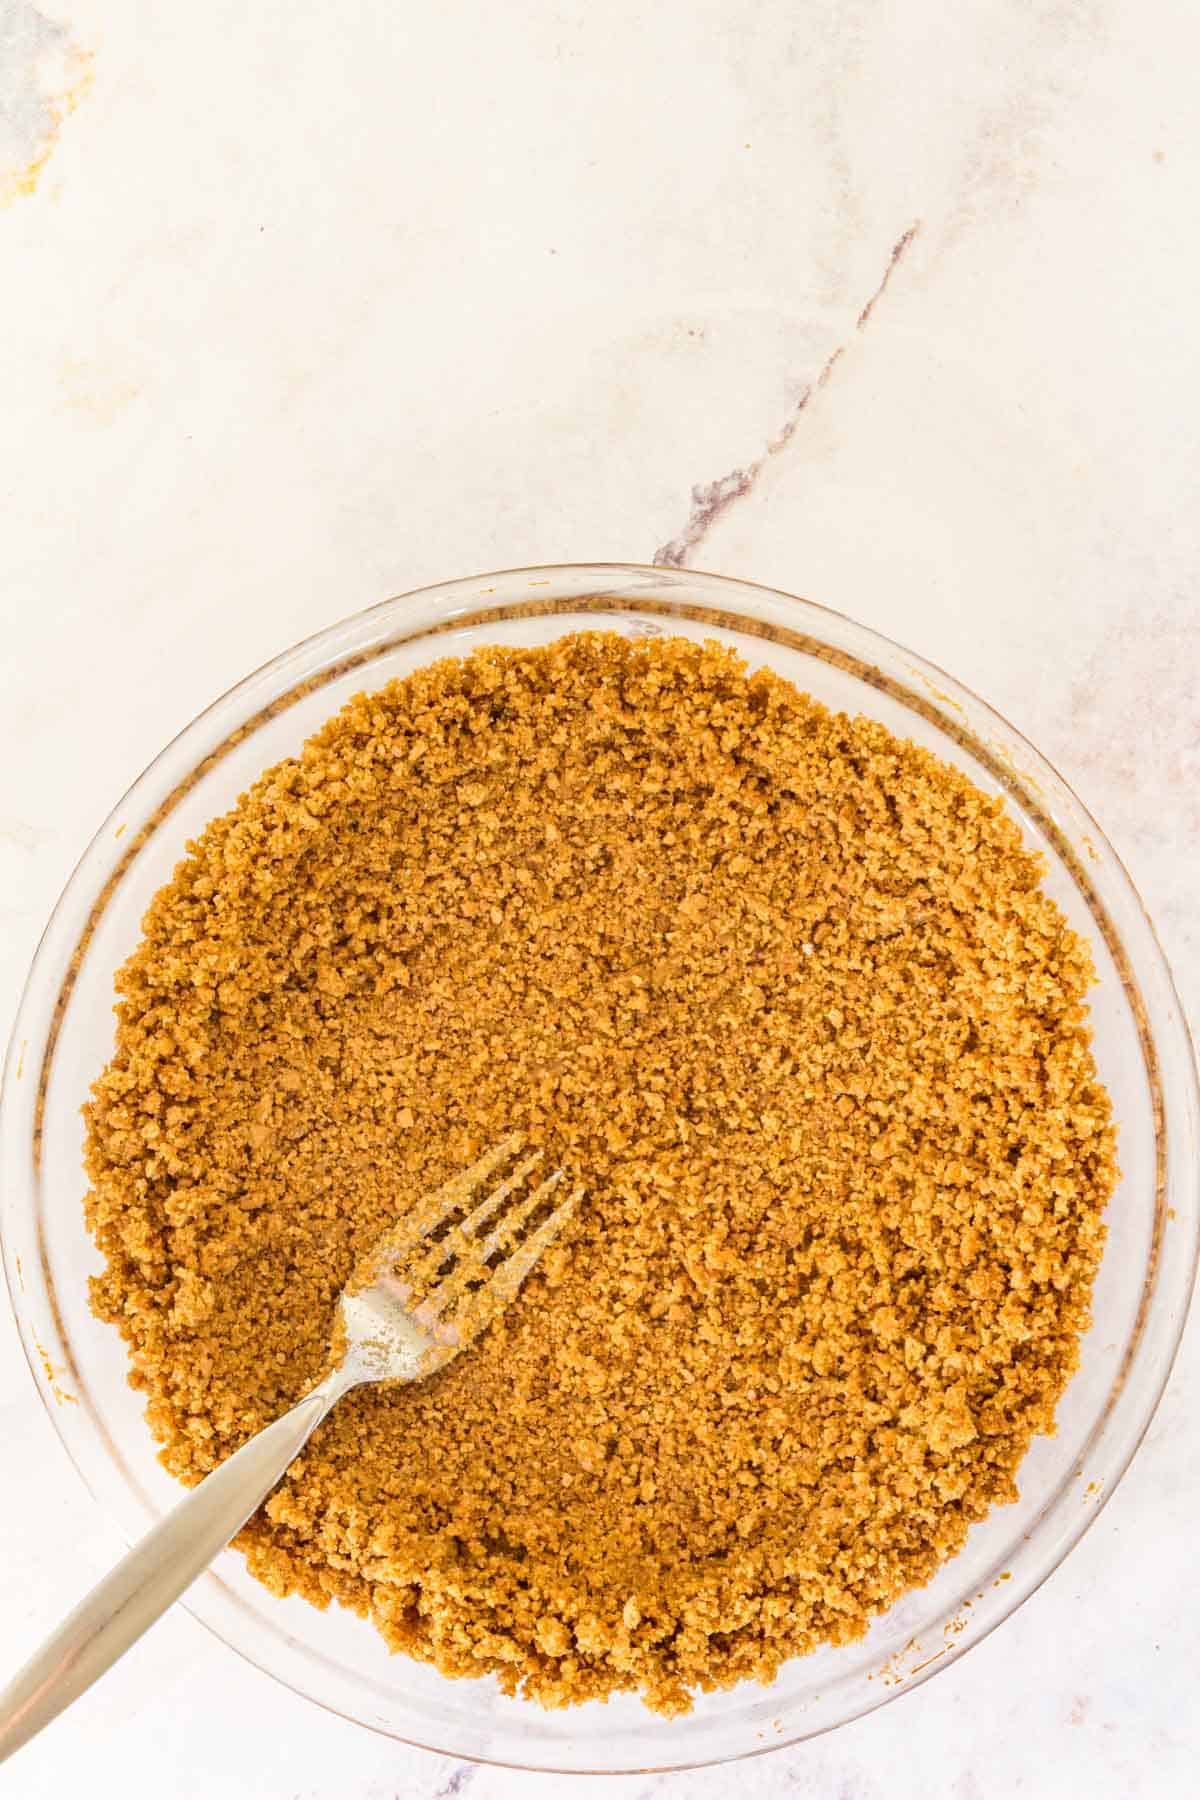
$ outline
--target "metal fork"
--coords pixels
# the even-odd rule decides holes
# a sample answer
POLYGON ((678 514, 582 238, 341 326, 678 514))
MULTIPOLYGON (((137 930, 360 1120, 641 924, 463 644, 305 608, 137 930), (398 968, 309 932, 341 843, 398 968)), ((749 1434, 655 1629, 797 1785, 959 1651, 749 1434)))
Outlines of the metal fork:
POLYGON ((514 1197, 540 1161, 540 1152, 527 1156, 459 1221, 488 1179, 517 1157, 522 1139, 508 1138, 417 1206, 355 1272, 341 1298, 334 1342, 335 1366, 322 1382, 205 1478, 99 1583, 0 1694, 0 1762, 14 1752, 103 1674, 201 1573, 262 1503, 334 1404, 356 1385, 386 1380, 421 1381, 449 1363, 510 1301, 572 1212, 580 1195, 574 1193, 524 1236, 520 1235, 563 1178, 559 1169, 519 1198, 514 1197), (483 1230, 512 1196, 512 1204, 489 1232, 483 1230))

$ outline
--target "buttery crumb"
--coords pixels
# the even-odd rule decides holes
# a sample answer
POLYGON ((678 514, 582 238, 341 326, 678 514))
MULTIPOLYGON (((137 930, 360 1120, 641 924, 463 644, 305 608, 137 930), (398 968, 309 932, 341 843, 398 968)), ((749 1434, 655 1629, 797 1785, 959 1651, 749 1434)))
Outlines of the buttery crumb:
POLYGON ((961 1547, 969 1525, 1015 1495, 1018 1465, 1076 1367, 1115 1169, 1113 1128, 1085 1025, 1090 954, 1039 885, 1041 868, 1001 806, 953 768, 867 719, 838 716, 718 645, 587 633, 535 649, 486 648, 357 698, 203 833, 148 910, 141 944, 119 975, 117 1048, 87 1107, 88 1221, 107 1262, 92 1302, 124 1335, 166 1467, 193 1483, 306 1390, 327 1366, 338 1296, 356 1264, 419 1199, 515 1129, 578 1178, 587 1198, 515 1303, 451 1366, 421 1385, 360 1389, 340 1403, 238 1541, 268 1588, 367 1613, 392 1648, 556 1706, 630 1689, 663 1713, 687 1711, 695 1691, 772 1678, 785 1658, 848 1640, 961 1547))

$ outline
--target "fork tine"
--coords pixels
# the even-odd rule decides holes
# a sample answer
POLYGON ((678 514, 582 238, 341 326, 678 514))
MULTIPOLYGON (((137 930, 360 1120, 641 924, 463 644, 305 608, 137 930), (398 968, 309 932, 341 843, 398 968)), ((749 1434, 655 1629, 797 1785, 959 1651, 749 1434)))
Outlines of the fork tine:
POLYGON ((397 1226, 388 1240, 391 1253, 400 1253, 413 1248, 467 1202, 488 1177, 521 1148, 523 1137, 519 1132, 508 1136, 467 1169, 453 1176, 440 1188, 417 1205, 397 1226))
POLYGON ((460 1230, 464 1235, 474 1237, 507 1197, 542 1159, 544 1151, 538 1150, 520 1163, 510 1176, 506 1177, 462 1223, 460 1230))
MULTIPOLYGON (((579 1190, 553 1212, 508 1259, 490 1270, 483 1260, 487 1250, 482 1246, 479 1255, 465 1259, 423 1299, 416 1313, 421 1322, 431 1327, 447 1316, 462 1333, 463 1341, 469 1341, 514 1298, 522 1283, 552 1241, 583 1192, 579 1190), (471 1290, 467 1285, 482 1276, 483 1284, 471 1290)), ((557 1171, 538 1191, 539 1195, 558 1182, 563 1171, 557 1171)))
POLYGON ((525 1223, 540 1203, 559 1184, 564 1172, 560 1169, 554 1172, 508 1213, 498 1226, 491 1231, 480 1247, 479 1254, 481 1260, 486 1261, 504 1242, 516 1239, 525 1223))
POLYGON ((571 1215, 581 1196, 582 1189, 577 1189, 503 1262, 496 1267, 487 1290, 490 1303, 498 1307, 505 1305, 513 1298, 526 1277, 530 1273, 571 1215))

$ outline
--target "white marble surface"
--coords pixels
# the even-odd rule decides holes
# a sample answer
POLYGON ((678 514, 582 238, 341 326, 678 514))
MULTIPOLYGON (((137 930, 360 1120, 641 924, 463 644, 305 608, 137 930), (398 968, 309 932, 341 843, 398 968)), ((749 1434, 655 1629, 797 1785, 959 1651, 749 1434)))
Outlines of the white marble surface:
MULTIPOLYGON (((1197 330, 1200 14, 1186 0, 510 0, 265 0, 162 7, 112 0, 0 0, 0 1013, 10 1010, 42 922, 79 849, 144 761, 213 695, 288 642, 388 593, 453 574, 544 560, 670 558, 771 582, 841 608, 938 659, 1018 722, 1077 786, 1124 855, 1150 906, 1193 1018, 1200 1016, 1200 694, 1200 334, 1197 330)), ((734 1778, 768 1798, 1191 1796, 1200 1755, 1197 1497, 1200 1493, 1200 1333, 1192 1329, 1145 1448, 1096 1527, 1047 1586, 984 1646, 919 1692, 833 1736, 750 1765, 734 1778)), ((247 1668, 179 1613, 0 1777, 0 1795, 373 1800, 596 1793, 581 1783, 454 1766, 329 1718, 247 1668)), ((0 1323, 0 1650, 11 1665, 118 1547, 54 1441, 5 1317, 0 1323)), ((606 1793, 694 1800, 726 1793, 729 1772, 609 1781, 606 1793)))

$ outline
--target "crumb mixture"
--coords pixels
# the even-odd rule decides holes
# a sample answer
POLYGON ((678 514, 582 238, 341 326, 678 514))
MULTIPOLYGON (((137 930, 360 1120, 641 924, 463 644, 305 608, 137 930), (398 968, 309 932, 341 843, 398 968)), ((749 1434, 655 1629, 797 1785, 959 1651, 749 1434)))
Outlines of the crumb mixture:
POLYGON ((338 1295, 358 1260, 418 1199, 515 1128, 581 1181, 587 1198, 514 1305, 456 1362, 421 1386, 362 1389, 341 1402, 238 1541, 269 1588, 368 1612, 388 1643, 457 1676, 485 1673, 551 1707, 630 1689, 664 1712, 687 1710, 693 1691, 772 1676, 784 1658, 862 1635, 872 1616, 931 1575, 993 1504, 1014 1499, 1016 1470, 1076 1366, 1115 1168, 1113 1128, 1084 1025, 1090 955, 1039 886, 1040 866, 1001 807, 953 768, 867 719, 837 716, 721 647, 593 634, 441 662, 350 704, 204 832, 146 914, 143 942, 120 974, 117 1047, 88 1107, 89 1222, 108 1261, 93 1304, 124 1333, 167 1468, 195 1482, 325 1372, 338 1295))

